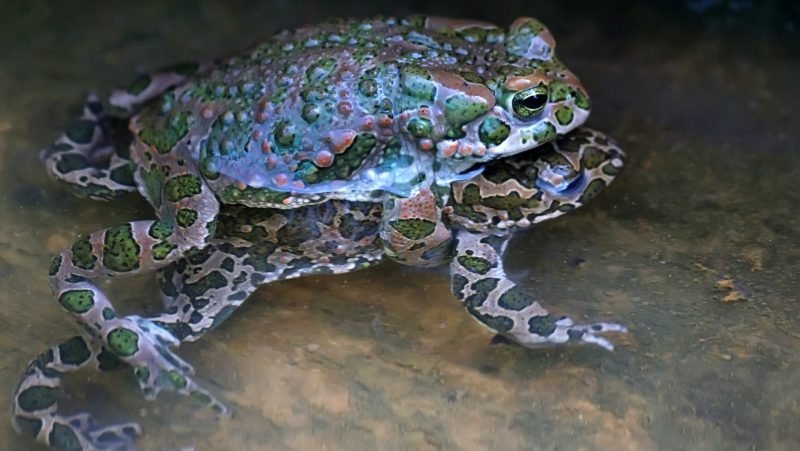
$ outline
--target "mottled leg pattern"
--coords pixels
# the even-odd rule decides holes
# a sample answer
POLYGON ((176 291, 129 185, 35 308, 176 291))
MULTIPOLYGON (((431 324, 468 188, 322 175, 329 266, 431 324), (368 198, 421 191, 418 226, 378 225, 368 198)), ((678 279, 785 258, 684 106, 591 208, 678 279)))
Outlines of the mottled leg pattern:
MULTIPOLYGON (((225 412, 225 407, 191 379, 192 368, 169 350, 181 341, 193 341, 220 324, 262 283, 314 274, 336 274, 371 266, 382 259, 382 247, 376 235, 381 209, 379 204, 331 202, 316 206, 288 211, 233 208, 219 216, 218 238, 210 239, 207 246, 175 259, 178 239, 170 239, 177 232, 165 221, 144 221, 127 224, 96 233, 82 239, 55 259, 51 271, 60 304, 75 316, 93 339, 91 343, 82 337, 76 337, 52 349, 32 362, 14 393, 14 426, 36 436, 40 441, 65 449, 123 449, 140 430, 134 423, 97 429, 87 413, 67 417, 58 413, 55 394, 63 375, 93 362, 100 369, 132 365, 146 395, 153 397, 159 390, 167 389, 199 399, 218 412, 225 412), (158 273, 166 301, 166 313, 152 318, 118 317, 107 298, 88 280, 89 276, 130 274, 161 267, 158 273)), ((207 228, 209 217, 200 216, 200 222, 207 228)))
POLYGON ((96 95, 91 94, 85 103, 82 116, 65 130, 52 145, 41 152, 41 157, 50 176, 63 183, 74 193, 80 196, 98 200, 111 200, 136 190, 127 146, 130 141, 130 136, 127 130, 128 119, 106 115, 102 104, 96 95))
POLYGON ((243 303, 258 286, 276 281, 312 275, 345 273, 376 265, 382 258, 381 242, 376 236, 380 206, 373 204, 360 204, 331 201, 326 203, 301 209, 287 211, 234 208, 219 217, 217 238, 213 239, 206 248, 175 263, 158 272, 166 310, 181 319, 166 327, 182 341, 194 341, 223 322, 243 303))
MULTIPOLYGON (((223 410, 223 406, 186 376, 193 370, 168 349, 180 342, 163 327, 175 328, 176 316, 167 314, 156 318, 118 317, 111 303, 90 279, 99 277, 142 273, 168 265, 193 248, 202 248, 213 231, 213 222, 218 211, 218 202, 189 168, 179 167, 148 185, 148 195, 158 197, 160 213, 167 220, 133 222, 106 229, 81 239, 54 259, 50 272, 53 289, 62 307, 75 316, 90 338, 76 337, 53 348, 32 361, 14 393, 14 424, 17 429, 30 432, 43 442, 60 449, 126 449, 139 428, 134 424, 97 428, 88 414, 65 416, 58 414, 55 393, 64 374, 76 370, 93 362, 96 368, 105 369, 112 361, 117 366, 133 366, 145 395, 153 398, 159 390, 167 389, 198 398, 217 410, 223 410)), ((129 119, 138 106, 185 80, 188 74, 197 69, 198 65, 182 65, 167 69, 157 74, 142 76, 124 91, 117 91, 110 102, 126 112, 121 116, 107 115, 97 95, 91 94, 85 103, 82 116, 41 153, 48 173, 80 196, 101 200, 117 198, 137 189, 129 149, 130 142, 129 119)))
POLYGON ((88 366, 101 370, 110 370, 127 367, 111 353, 101 347, 98 341, 91 342, 82 336, 76 336, 58 345, 53 347, 29 363, 22 379, 14 391, 14 401, 12 409, 12 422, 17 432, 25 432, 34 436, 40 441, 54 448, 64 450, 113 450, 130 448, 133 440, 141 431, 137 424, 129 423, 99 428, 88 414, 80 414, 64 416, 57 413, 57 392, 61 385, 61 380, 66 373, 73 372, 88 366))
POLYGON ((362 256, 358 262, 307 262, 295 252, 275 248, 269 255, 258 255, 259 250, 233 246, 229 243, 218 242, 205 248, 202 262, 191 258, 177 263, 159 272, 159 279, 168 309, 183 320, 164 326, 182 341, 195 341, 224 322, 260 286, 277 280, 297 278, 309 275, 346 273, 376 264, 380 258, 380 254, 362 256), (283 260, 287 263, 273 271, 256 268, 261 265, 253 260, 283 260))
MULTIPOLYGON (((184 170, 173 170, 163 189, 165 211, 174 214, 174 220, 137 221, 123 224, 96 232, 80 239, 54 259, 50 270, 51 282, 57 299, 62 308, 72 315, 84 329, 87 335, 119 360, 133 367, 146 398, 153 399, 160 390, 170 390, 202 400, 216 411, 225 411, 224 407, 191 379, 192 368, 169 349, 178 345, 179 340, 168 331, 179 318, 169 313, 153 318, 144 318, 137 316, 119 317, 110 301, 91 279, 107 276, 130 275, 154 271, 170 264, 195 249, 202 249, 210 238, 219 206, 215 198, 201 181, 184 170)), ((89 419, 86 414, 79 417, 86 421, 72 423, 56 413, 55 403, 49 409, 28 411, 27 420, 45 423, 57 418, 61 433, 85 437, 89 419), (73 434, 68 434, 63 428, 70 428, 73 434)), ((38 378, 26 372, 19 390, 47 391, 54 381, 52 377, 38 378)), ((14 396, 19 400, 23 391, 17 391, 14 396)))
POLYGON ((533 297, 507 278, 503 268, 502 257, 510 235, 499 236, 488 233, 472 233, 461 231, 457 234, 456 255, 451 264, 452 289, 457 298, 463 302, 466 308, 478 321, 504 336, 527 347, 535 347, 573 342, 595 344, 610 350, 614 349, 611 342, 597 334, 611 331, 626 332, 626 327, 613 323, 598 323, 577 325, 568 317, 557 317, 547 312, 533 297))
MULTIPOLYGON (((120 317, 107 297, 90 279, 105 276, 130 275, 154 271, 177 260, 193 248, 202 248, 208 238, 218 207, 213 196, 191 203, 192 199, 175 200, 184 205, 178 212, 189 211, 190 220, 178 219, 175 225, 165 221, 137 221, 101 230, 79 240, 70 248, 55 258, 51 270, 51 279, 58 302, 64 309, 75 317, 91 336, 99 337, 107 348, 122 360, 134 367, 142 388, 148 397, 154 397, 160 389, 169 389, 192 395, 193 383, 185 377, 191 373, 191 367, 175 356, 169 349, 180 342, 157 322, 170 323, 171 317, 148 319, 136 316, 120 317)), ((203 187, 198 187, 197 196, 202 196, 203 187)))
POLYGON ((178 64, 151 74, 142 74, 127 87, 114 92, 109 100, 112 105, 122 111, 123 115, 108 115, 97 94, 90 94, 85 102, 81 117, 75 121, 47 148, 43 150, 40 155, 50 176, 63 183, 76 195, 97 200, 109 200, 121 197, 136 190, 128 146, 131 140, 128 128, 129 118, 140 105, 162 94, 167 90, 185 81, 187 77, 201 68, 196 64, 178 64))

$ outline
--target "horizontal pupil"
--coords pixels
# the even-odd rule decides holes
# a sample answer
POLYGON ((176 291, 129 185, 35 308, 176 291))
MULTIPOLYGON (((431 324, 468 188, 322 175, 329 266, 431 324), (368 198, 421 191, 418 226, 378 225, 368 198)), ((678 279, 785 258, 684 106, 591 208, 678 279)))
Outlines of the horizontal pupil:
POLYGON ((522 101, 524 106, 530 109, 536 109, 541 107, 544 103, 546 99, 545 95, 538 94, 534 94, 527 97, 522 101))

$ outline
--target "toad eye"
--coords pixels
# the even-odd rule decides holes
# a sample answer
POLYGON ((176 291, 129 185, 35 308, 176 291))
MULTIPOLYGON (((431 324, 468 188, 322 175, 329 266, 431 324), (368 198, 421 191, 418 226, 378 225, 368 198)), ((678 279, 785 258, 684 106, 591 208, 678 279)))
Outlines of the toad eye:
POLYGON ((512 97, 512 109, 514 114, 522 118, 528 118, 542 111, 548 100, 548 89, 544 84, 518 92, 512 97))

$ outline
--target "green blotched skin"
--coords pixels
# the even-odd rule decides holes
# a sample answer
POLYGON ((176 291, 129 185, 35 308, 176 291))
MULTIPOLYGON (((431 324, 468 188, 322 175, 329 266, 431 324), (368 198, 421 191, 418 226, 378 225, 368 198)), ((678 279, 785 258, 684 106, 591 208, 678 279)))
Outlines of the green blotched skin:
POLYGON ((474 165, 543 145, 581 125, 589 115, 590 101, 578 78, 555 57, 555 41, 545 25, 533 18, 519 18, 506 29, 486 22, 430 17, 413 17, 406 19, 382 18, 331 21, 282 33, 238 55, 207 64, 182 64, 140 77, 110 98, 113 105, 134 113, 131 122, 133 168, 126 166, 124 154, 110 160, 98 178, 97 165, 81 150, 85 145, 94 148, 114 127, 113 120, 94 128, 91 111, 73 125, 46 153, 47 171, 83 196, 104 199, 114 198, 143 185, 149 199, 160 209, 163 196, 173 200, 200 188, 194 180, 175 181, 165 168, 177 166, 201 175, 209 189, 224 202, 259 207, 290 208, 331 199, 368 200, 395 195, 409 197, 417 188, 469 178, 463 172, 474 165))
POLYGON ((14 392, 13 426, 56 448, 84 450, 128 448, 140 430, 134 423, 98 428, 87 414, 66 416, 59 412, 55 392, 64 374, 89 365, 101 370, 132 367, 146 398, 166 389, 197 399, 223 414, 228 408, 193 380, 191 366, 171 351, 183 341, 194 341, 224 321, 262 284, 314 274, 338 274, 372 266, 386 258, 417 267, 450 264, 453 294, 481 324, 527 347, 574 342, 613 347, 600 333, 626 330, 615 323, 574 324, 569 318, 550 315, 531 295, 506 278, 501 258, 512 233, 579 207, 615 179, 624 154, 608 136, 579 126, 588 115, 589 101, 576 79, 554 58, 552 36, 534 19, 519 19, 506 31, 489 24, 431 18, 334 22, 282 34, 245 54, 207 66, 177 66, 144 76, 110 100, 129 111, 128 117, 107 116, 96 96, 90 96, 80 119, 42 153, 48 172, 81 196, 108 200, 136 190, 153 205, 158 219, 123 223, 82 237, 52 260, 51 281, 59 305, 83 327, 82 334, 54 347, 31 362, 14 392), (163 313, 150 317, 120 315, 95 282, 97 278, 156 272, 166 301, 163 313))

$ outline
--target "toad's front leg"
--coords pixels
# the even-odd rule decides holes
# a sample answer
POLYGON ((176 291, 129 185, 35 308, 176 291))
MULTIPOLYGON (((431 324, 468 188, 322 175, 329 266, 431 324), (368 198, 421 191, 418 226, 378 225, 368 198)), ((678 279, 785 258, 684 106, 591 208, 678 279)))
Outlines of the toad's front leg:
POLYGON ((544 309, 534 297, 508 279, 503 268, 502 259, 510 235, 495 235, 488 233, 474 233, 459 231, 457 235, 456 254, 451 263, 452 291, 463 303, 469 313, 485 326, 510 339, 527 347, 538 347, 572 342, 596 344, 613 351, 613 343, 597 334, 610 331, 627 332, 625 327, 615 323, 574 324, 573 320, 565 316, 554 316, 544 309))

